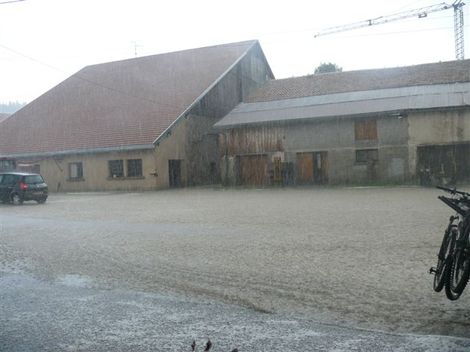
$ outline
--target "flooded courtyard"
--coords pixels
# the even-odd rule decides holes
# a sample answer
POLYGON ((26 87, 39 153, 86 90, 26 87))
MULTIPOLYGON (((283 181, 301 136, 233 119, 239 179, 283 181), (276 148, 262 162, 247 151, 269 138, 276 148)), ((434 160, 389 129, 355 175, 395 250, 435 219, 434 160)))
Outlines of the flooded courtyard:
MULTIPOLYGON (((18 319, 18 312, 26 313, 20 294, 16 299, 13 292, 29 292, 38 286, 48 294, 61 291, 73 302, 83 302, 83 295, 99 296, 110 305, 128 295, 141 295, 133 304, 148 312, 156 309, 149 301, 149 294, 161 303, 172 301, 176 306, 193 305, 182 313, 160 311, 163 320, 184 316, 191 321, 191 328, 183 324, 173 341, 191 340, 197 334, 219 336, 232 346, 224 319, 248 330, 237 330, 238 341, 271 323, 278 339, 285 333, 286 341, 300 341, 311 333, 305 333, 305 326, 319 324, 326 330, 355 329, 396 337, 397 344, 406 344, 402 336, 424 336, 437 341, 436 350, 444 350, 442 343, 451 351, 470 347, 470 297, 467 291, 457 302, 449 302, 443 293, 432 292, 432 276, 427 272, 436 262, 436 255, 450 211, 437 198, 440 192, 434 189, 393 187, 389 188, 307 188, 255 190, 193 189, 140 193, 107 193, 53 194, 45 205, 26 203, 22 206, 0 205, 0 293, 10 303, 1 308, 0 326, 9 326, 18 319), (298 333, 295 338, 282 322, 295 322, 298 333)), ((102 308, 94 310, 87 306, 87 316, 104 315, 102 308)), ((58 309, 47 300, 41 304, 47 311, 58 309)), ((433 350, 421 342, 414 350, 433 350)), ((173 347, 168 342, 167 350, 184 350, 173 347)), ((257 332, 268 339, 268 332, 257 332)), ((246 350, 253 345, 245 341, 246 350)), ((266 350, 260 347, 251 350, 266 350)))

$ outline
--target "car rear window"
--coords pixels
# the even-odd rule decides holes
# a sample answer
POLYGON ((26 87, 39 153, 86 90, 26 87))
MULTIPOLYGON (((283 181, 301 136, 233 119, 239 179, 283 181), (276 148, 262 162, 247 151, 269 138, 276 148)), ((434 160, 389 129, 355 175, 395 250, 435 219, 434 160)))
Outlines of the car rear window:
POLYGON ((28 184, 33 184, 42 183, 44 182, 43 178, 39 175, 31 175, 29 176, 25 176, 24 182, 28 184))
POLYGON ((10 185, 16 183, 19 178, 19 176, 18 175, 10 174, 5 174, 1 176, 3 177, 2 178, 1 183, 3 184, 10 185))

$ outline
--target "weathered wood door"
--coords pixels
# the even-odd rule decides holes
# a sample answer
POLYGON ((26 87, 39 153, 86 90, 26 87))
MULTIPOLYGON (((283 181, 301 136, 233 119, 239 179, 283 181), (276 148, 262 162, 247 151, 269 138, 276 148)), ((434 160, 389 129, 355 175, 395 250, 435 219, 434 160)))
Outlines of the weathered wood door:
POLYGON ((298 184, 323 184, 328 182, 328 157, 327 152, 306 152, 304 153, 297 153, 297 175, 296 179, 298 184))
POLYGON ((304 184, 313 183, 314 163, 313 153, 309 152, 307 153, 297 153, 297 175, 296 179, 298 184, 304 184))
POLYGON ((239 161, 239 175, 241 184, 246 185, 265 185, 267 182, 267 172, 268 160, 266 155, 251 155, 249 156, 240 156, 239 161))

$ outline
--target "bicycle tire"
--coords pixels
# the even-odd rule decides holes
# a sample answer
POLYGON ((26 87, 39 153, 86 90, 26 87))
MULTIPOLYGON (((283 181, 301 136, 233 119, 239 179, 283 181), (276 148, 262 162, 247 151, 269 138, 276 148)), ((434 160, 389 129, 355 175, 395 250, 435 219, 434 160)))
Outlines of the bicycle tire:
POLYGON ((453 292, 461 294, 467 285, 470 275, 470 258, 467 253, 465 249, 458 248, 456 252, 454 258, 450 275, 450 287, 453 292))
POLYGON ((438 258, 435 275, 434 274, 433 287, 434 291, 439 292, 442 290, 446 282, 448 273, 449 273, 447 262, 448 263, 447 258, 451 247, 451 243, 452 237, 450 232, 447 229, 444 234, 444 235, 438 255, 438 258))
POLYGON ((451 281, 452 277, 452 271, 454 259, 454 252, 457 240, 458 235, 458 231, 452 231, 451 241, 450 243, 449 254, 446 259, 445 278, 445 293, 448 299, 453 301, 460 298, 462 292, 457 292, 452 289, 451 281))

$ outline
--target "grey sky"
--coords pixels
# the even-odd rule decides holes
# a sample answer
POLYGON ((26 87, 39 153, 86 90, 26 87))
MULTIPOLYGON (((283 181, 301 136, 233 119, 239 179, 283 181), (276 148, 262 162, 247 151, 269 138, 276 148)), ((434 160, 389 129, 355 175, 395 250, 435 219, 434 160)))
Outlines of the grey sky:
MULTIPOLYGON (((310 74, 321 62, 332 61, 347 70, 400 66, 429 62, 454 60, 453 10, 434 13, 423 19, 406 20, 318 38, 313 35, 321 29, 439 3, 432 0, 407 1, 365 0, 338 0, 333 3, 326 1, 250 1, 246 0, 228 1, 202 0, 198 1, 102 0, 27 0, 22 2, 0 5, 0 101, 31 101, 86 65, 135 57, 134 50, 141 56, 250 39, 258 39, 277 78, 310 74)), ((467 21, 470 5, 466 5, 463 10, 467 21)), ((468 25, 466 35, 468 44, 468 25)))

